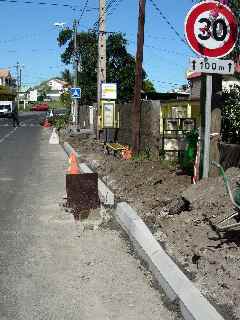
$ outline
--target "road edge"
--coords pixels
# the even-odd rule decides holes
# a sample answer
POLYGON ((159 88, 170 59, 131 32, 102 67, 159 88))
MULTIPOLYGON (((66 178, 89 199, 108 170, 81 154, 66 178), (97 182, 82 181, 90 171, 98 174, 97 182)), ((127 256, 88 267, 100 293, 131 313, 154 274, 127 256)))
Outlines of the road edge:
MULTIPOLYGON (((151 271, 159 285, 164 291, 171 302, 178 302, 182 316, 186 320, 225 320, 201 293, 197 287, 190 281, 171 258, 164 250, 154 237, 146 225, 134 209, 125 202, 119 202, 113 212, 116 219, 123 230, 127 233, 129 238, 138 254, 147 264, 150 271, 151 271)), ((109 204, 114 205, 114 195, 110 189, 99 179, 98 185, 101 198, 105 200, 103 204, 109 204)), ((79 159, 80 156, 69 143, 64 142, 63 147, 68 156, 73 151, 79 159)), ((86 173, 94 172, 84 163, 80 163, 80 170, 86 173)))

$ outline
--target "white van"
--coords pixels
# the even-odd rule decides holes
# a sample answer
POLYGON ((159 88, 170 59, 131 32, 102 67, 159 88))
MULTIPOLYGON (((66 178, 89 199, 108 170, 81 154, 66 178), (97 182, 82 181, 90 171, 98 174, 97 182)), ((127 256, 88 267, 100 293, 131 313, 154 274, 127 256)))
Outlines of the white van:
POLYGON ((14 103, 17 103, 14 101, 0 101, 0 117, 11 117, 13 106, 14 103))

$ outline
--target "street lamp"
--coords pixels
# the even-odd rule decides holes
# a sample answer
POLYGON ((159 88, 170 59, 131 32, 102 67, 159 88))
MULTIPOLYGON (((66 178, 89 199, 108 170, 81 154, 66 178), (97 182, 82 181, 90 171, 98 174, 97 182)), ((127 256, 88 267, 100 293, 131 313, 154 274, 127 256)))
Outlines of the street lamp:
POLYGON ((53 25, 57 27, 64 28, 64 24, 65 25, 67 24, 64 22, 55 22, 53 25))

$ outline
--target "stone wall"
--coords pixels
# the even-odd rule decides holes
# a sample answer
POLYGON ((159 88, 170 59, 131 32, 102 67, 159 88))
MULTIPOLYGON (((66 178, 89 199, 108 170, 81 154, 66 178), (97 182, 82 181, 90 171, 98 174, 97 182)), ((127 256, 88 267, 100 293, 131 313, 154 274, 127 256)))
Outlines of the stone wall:
POLYGON ((90 128, 90 121, 89 110, 89 106, 85 105, 81 105, 80 108, 80 115, 79 120, 80 124, 80 128, 90 128))
POLYGON ((235 144, 231 144, 221 143, 220 146, 220 162, 224 169, 225 170, 226 170, 231 167, 236 167, 240 168, 240 145, 235 144))
MULTIPOLYGON (((141 126, 140 134, 141 150, 144 150, 146 148, 150 148, 151 152, 157 155, 159 151, 160 137, 160 127, 159 129, 160 121, 160 101, 143 101, 141 105, 141 126)), ((132 145, 132 104, 124 104, 120 105, 117 105, 116 110, 120 112, 120 127, 116 135, 117 139, 119 143, 132 145)))

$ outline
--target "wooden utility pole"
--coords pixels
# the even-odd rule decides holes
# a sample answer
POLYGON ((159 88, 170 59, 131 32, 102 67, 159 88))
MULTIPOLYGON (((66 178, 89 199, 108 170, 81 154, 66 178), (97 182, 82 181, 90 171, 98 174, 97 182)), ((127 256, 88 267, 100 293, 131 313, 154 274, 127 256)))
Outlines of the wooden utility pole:
POLYGON ((142 78, 142 68, 143 56, 144 36, 145 14, 145 10, 146 0, 139 0, 139 10, 138 25, 137 44, 136 65, 135 74, 135 78, 134 99, 132 113, 132 136, 133 152, 138 153, 140 149, 140 124, 141 104, 141 100, 142 78))
POLYGON ((106 82, 106 42, 105 23, 106 5, 105 0, 99 0, 99 28, 98 49, 98 58, 97 79, 97 94, 98 108, 98 112, 99 112, 101 104, 101 84, 106 82))

